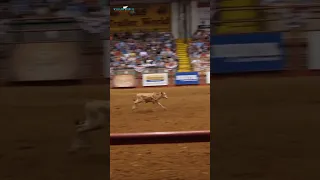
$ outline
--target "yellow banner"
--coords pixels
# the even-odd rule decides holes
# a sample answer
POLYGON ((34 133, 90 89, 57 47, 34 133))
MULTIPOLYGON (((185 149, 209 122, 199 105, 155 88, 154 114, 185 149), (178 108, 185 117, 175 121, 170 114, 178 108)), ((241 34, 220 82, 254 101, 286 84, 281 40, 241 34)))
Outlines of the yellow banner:
MULTIPOLYGON (((240 22, 236 23, 225 23, 217 24, 216 26, 217 32, 215 32, 219 34, 234 33, 249 33, 256 32, 260 30, 260 24, 262 23, 256 22, 240 22)), ((222 9, 222 11, 218 13, 217 18, 216 20, 221 21, 228 21, 248 19, 255 19, 259 17, 259 12, 256 10, 239 10, 223 11, 222 9)), ((221 0, 218 5, 219 8, 231 8, 242 7, 257 6, 257 0, 221 0)))
POLYGON ((171 8, 170 4, 143 4, 137 5, 129 6, 129 8, 134 8, 134 14, 130 11, 122 11, 116 10, 122 7, 124 6, 111 6, 110 11, 110 28, 111 32, 128 32, 144 30, 145 31, 171 31, 171 8))

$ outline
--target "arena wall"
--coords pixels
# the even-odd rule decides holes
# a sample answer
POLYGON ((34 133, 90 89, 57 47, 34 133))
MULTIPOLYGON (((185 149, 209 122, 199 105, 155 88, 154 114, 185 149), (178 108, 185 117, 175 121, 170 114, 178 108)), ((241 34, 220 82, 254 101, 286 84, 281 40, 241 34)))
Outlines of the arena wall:
POLYGON ((183 72, 185 73, 174 72, 174 70, 170 70, 163 68, 145 68, 142 72, 138 72, 133 69, 128 69, 114 70, 111 75, 110 82, 111 88, 138 88, 153 87, 174 86, 195 85, 210 85, 210 72, 183 72))

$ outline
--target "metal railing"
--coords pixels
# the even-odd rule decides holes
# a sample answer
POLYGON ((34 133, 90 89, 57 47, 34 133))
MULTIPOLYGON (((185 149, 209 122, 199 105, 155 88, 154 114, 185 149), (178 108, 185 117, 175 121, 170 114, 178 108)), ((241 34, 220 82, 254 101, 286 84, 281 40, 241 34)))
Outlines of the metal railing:
POLYGON ((132 133, 126 133, 110 134, 110 145, 127 145, 148 144, 160 144, 181 143, 185 143, 206 142, 210 142, 210 132, 211 131, 208 130, 204 131, 187 131, 165 132, 154 132, 132 133))

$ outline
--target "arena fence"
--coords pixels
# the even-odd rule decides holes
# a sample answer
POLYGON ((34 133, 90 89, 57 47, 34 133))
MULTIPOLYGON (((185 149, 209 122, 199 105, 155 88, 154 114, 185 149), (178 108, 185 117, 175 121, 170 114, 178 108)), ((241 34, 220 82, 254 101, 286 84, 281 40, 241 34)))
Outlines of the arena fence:
POLYGON ((81 80, 90 78, 97 79, 103 77, 102 61, 103 57, 103 42, 109 38, 109 27, 104 16, 97 15, 93 17, 54 17, 22 18, 0 20, 0 51, 5 51, 5 53, 0 52, 0 54, 6 54, 0 56, 0 80, 4 84, 25 82, 50 81, 81 80), (32 67, 33 71, 29 71, 27 67, 32 67), (37 63, 39 62, 48 62, 46 63, 37 63), (46 54, 45 56, 39 54, 46 54))
POLYGON ((204 131, 189 131, 167 132, 153 132, 133 133, 111 134, 110 137, 110 145, 127 145, 148 144, 160 144, 181 143, 187 143, 206 142, 210 142, 210 132, 211 131, 208 130, 204 131))
POLYGON ((115 69, 111 69, 111 74, 110 83, 112 88, 120 88, 149 87, 166 86, 189 85, 201 85, 210 84, 210 72, 176 72, 176 69, 149 67, 138 69, 137 68, 115 69))
MULTIPOLYGON (((249 60, 246 62, 242 61, 238 62, 243 57, 228 58, 230 54, 222 57, 216 57, 214 52, 211 56, 211 66, 215 68, 211 70, 214 75, 239 75, 239 73, 256 73, 269 71, 278 72, 282 75, 292 75, 296 74, 307 75, 320 75, 313 72, 320 69, 317 62, 319 56, 318 51, 313 51, 317 48, 313 40, 318 38, 317 35, 320 31, 319 20, 319 10, 320 4, 316 3, 276 2, 272 3, 264 2, 268 5, 262 6, 244 4, 243 6, 238 4, 233 6, 219 2, 215 8, 215 12, 211 22, 212 33, 211 40, 211 48, 221 45, 225 45, 224 47, 234 44, 244 47, 239 38, 246 39, 252 44, 252 39, 257 39, 258 36, 263 37, 274 35, 280 36, 279 40, 258 40, 254 43, 277 43, 279 48, 282 52, 281 56, 278 56, 277 66, 275 62, 263 61, 262 54, 258 55, 252 51, 248 49, 247 53, 247 57, 255 60, 255 62, 249 60), (231 42, 226 42, 225 39, 238 39, 231 42), (237 62, 237 67, 232 69, 237 62), (263 62, 263 66, 258 65, 263 62)), ((267 52, 264 48, 261 52, 267 52)))

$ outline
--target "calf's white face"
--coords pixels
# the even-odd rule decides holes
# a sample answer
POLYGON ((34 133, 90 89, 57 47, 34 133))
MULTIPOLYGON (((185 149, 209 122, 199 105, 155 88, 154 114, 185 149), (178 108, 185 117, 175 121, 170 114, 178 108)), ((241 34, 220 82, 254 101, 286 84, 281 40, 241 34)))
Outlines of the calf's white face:
POLYGON ((163 98, 168 99, 167 94, 165 92, 161 92, 163 98))

